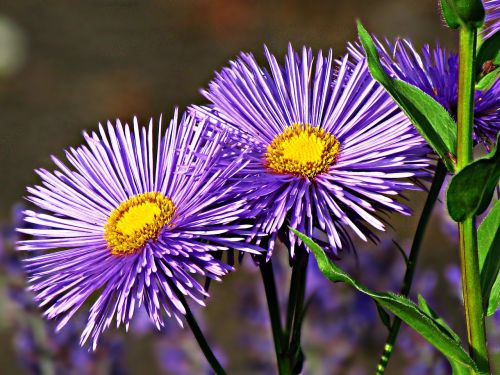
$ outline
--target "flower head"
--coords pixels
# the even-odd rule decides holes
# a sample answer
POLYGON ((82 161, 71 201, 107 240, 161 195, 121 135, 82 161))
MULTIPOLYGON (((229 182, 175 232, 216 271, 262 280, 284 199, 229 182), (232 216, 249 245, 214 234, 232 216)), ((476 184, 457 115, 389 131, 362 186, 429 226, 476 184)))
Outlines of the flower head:
POLYGON ((287 226, 298 229, 328 246, 334 253, 351 245, 349 231, 353 231, 362 239, 375 238, 371 228, 384 230, 383 212, 393 211, 408 214, 409 210, 394 198, 403 190, 415 187, 408 178, 426 176, 428 161, 425 156, 428 150, 423 139, 418 135, 409 121, 383 89, 371 78, 365 62, 361 60, 352 70, 347 55, 336 68, 332 60, 332 51, 326 57, 320 52, 314 60, 311 49, 304 48, 299 55, 290 46, 283 66, 266 48, 265 53, 269 66, 269 70, 260 67, 252 55, 244 53, 220 72, 203 93, 212 104, 207 107, 193 107, 198 116, 207 116, 219 126, 226 126, 233 135, 236 155, 240 149, 248 148, 249 164, 242 171, 244 180, 236 189, 254 204, 257 229, 270 234, 269 248, 271 251, 278 233, 287 233, 292 257, 297 239, 287 226), (323 239, 317 229, 327 233, 323 239), (333 72, 338 69, 335 81, 333 72))
POLYGON ((42 185, 28 188, 29 200, 40 208, 41 212, 25 210, 25 221, 37 225, 18 230, 34 237, 19 242, 19 249, 31 252, 25 264, 32 290, 48 318, 60 318, 59 328, 63 327, 72 316, 87 301, 94 299, 86 327, 81 338, 82 344, 91 338, 94 349, 100 334, 115 319, 118 326, 123 323, 128 327, 135 310, 143 304, 153 323, 159 328, 164 325, 164 316, 174 316, 179 320, 185 309, 176 294, 184 294, 201 304, 207 294, 193 274, 217 280, 232 268, 218 259, 213 252, 231 248, 256 252, 255 247, 244 242, 247 226, 234 222, 245 213, 245 201, 232 196, 231 189, 225 186, 227 180, 244 166, 240 159, 225 164, 220 144, 224 142, 224 134, 209 133, 206 127, 187 116, 182 117, 178 126, 177 111, 168 128, 162 132, 160 119, 157 140, 153 135, 153 123, 140 128, 135 118, 133 126, 108 123, 107 130, 101 125, 98 133, 84 134, 87 145, 65 151, 72 169, 54 157, 58 170, 51 172, 42 169, 37 171, 43 181, 42 185))
MULTIPOLYGON (((454 118, 456 118, 458 95, 458 55, 450 52, 438 45, 434 49, 425 44, 420 54, 410 41, 406 39, 398 39, 393 43, 386 40, 385 43, 375 39, 382 63, 390 75, 416 86, 439 102, 450 114, 454 118)), ((483 143, 486 147, 495 142, 500 126, 500 81, 498 78, 490 87, 484 90, 476 90, 475 96, 474 119, 474 138, 476 142, 483 143)), ((364 59, 364 53, 358 45, 349 44, 349 50, 354 60, 359 61, 364 59)))
POLYGON ((500 31, 500 0, 484 0, 483 3, 485 10, 485 25, 482 31, 482 37, 485 39, 489 38, 495 34, 496 32, 500 31))

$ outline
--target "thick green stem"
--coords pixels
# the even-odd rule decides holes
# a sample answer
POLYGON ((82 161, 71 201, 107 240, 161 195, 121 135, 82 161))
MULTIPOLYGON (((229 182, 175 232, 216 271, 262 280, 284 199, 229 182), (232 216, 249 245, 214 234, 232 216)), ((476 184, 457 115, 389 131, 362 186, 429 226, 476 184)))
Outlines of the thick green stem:
POLYGON ((183 294, 178 291, 177 288, 173 287, 176 295, 180 301, 183 305, 186 311, 185 317, 188 324, 199 345, 207 360, 211 366, 215 374, 220 375, 226 375, 225 371, 217 359, 210 347, 200 328, 185 299, 183 294))
POLYGON ((281 317, 273 271, 272 260, 266 262, 263 258, 259 265, 266 296, 270 318, 275 350, 278 369, 280 375, 290 375, 291 373, 289 362, 285 356, 284 343, 284 337, 281 324, 281 317))
MULTIPOLYGON (((459 224, 460 251, 462 286, 464 300, 469 349, 471 356, 476 362, 480 372, 489 372, 489 367, 486 341, 479 266, 477 244, 477 234, 474 216, 459 224)), ((474 93, 475 54, 477 29, 461 26, 460 30, 458 99, 457 116, 458 127, 457 148, 457 171, 461 170, 473 160, 473 143, 474 93)))
POLYGON ((473 159, 473 142, 472 138, 473 130, 474 102, 474 83, 475 61, 476 30, 463 27, 460 30, 459 74, 457 113, 458 130, 457 139, 457 170, 459 171, 469 164, 473 159))
POLYGON ((303 248, 299 248, 296 254, 295 263, 293 267, 290 288, 287 315, 287 322, 285 335, 288 339, 287 343, 288 347, 286 352, 289 357, 291 369, 299 368, 298 363, 301 359, 301 329, 303 317, 306 284, 307 274, 308 254, 303 248))
MULTIPOLYGON (((411 288, 420 249, 424 236, 426 228, 446 175, 446 169, 443 163, 439 161, 437 166, 432 184, 419 220, 409 255, 407 261, 403 284, 400 293, 404 296, 408 296, 411 288)), ((379 375, 384 373, 392 353, 399 331, 401 324, 401 319, 394 317, 384 348, 377 367, 377 374, 379 375)))

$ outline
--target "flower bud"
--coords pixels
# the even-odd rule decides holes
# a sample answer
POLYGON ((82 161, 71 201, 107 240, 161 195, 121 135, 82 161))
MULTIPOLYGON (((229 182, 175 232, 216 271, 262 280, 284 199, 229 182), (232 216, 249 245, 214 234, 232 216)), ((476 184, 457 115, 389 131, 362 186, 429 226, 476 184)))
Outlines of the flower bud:
POLYGON ((482 26, 484 22, 485 11, 481 0, 440 0, 443 17, 448 26, 453 29, 457 28, 461 25, 478 28, 482 26))

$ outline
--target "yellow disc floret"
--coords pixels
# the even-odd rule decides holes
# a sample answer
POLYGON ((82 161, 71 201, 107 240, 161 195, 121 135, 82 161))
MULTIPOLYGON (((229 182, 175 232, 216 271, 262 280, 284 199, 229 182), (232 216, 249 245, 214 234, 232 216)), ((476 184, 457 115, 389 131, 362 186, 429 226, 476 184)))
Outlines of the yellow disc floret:
POLYGON ((311 178, 321 173, 327 172, 329 168, 336 160, 340 147, 339 141, 331 134, 320 128, 311 126, 308 124, 293 124, 288 127, 269 144, 265 156, 266 162, 266 166, 273 171, 282 174, 293 174, 311 178))
POLYGON ((104 236, 111 253, 115 255, 129 255, 134 253, 145 245, 148 240, 156 240, 161 229, 170 222, 175 211, 175 207, 172 201, 158 192, 149 192, 136 195, 123 202, 114 210, 110 214, 104 228, 104 236))

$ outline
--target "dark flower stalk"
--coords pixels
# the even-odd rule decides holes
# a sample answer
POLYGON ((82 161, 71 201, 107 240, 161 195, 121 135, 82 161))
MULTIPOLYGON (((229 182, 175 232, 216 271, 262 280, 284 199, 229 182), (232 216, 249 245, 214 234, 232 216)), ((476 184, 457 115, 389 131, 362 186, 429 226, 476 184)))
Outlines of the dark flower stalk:
POLYGON ((190 328, 207 360, 214 371, 218 375, 225 375, 226 373, 224 369, 216 357, 206 339, 202 331, 199 326, 195 317, 191 311, 187 302, 182 293, 177 290, 173 288, 177 296, 183 305, 186 311, 185 318, 190 328))
POLYGON ((260 270, 265 291, 271 325, 273 336, 275 350, 279 373, 281 375, 291 374, 291 371, 289 363, 285 355, 285 344, 283 332, 281 324, 281 318, 280 309, 278 301, 277 292, 274 276, 273 268, 271 259, 267 262, 263 258, 259 264, 260 270))
MULTIPOLYGON (((411 288, 422 241, 430 218, 446 175, 446 168, 440 161, 437 166, 434 178, 421 215, 417 227, 411 248, 406 264, 406 270, 403 283, 400 294, 406 297, 409 295, 411 288)), ((383 374, 390 359, 401 325, 401 318, 394 317, 386 342, 384 346, 384 350, 377 366, 377 374, 383 374)))
POLYGON ((297 255, 293 266, 291 282, 289 294, 286 330, 285 334, 287 338, 287 352, 292 368, 296 373, 300 373, 303 363, 303 354, 301 350, 301 330, 303 321, 305 296, 307 275, 307 269, 309 254, 302 248, 297 251, 297 255))

